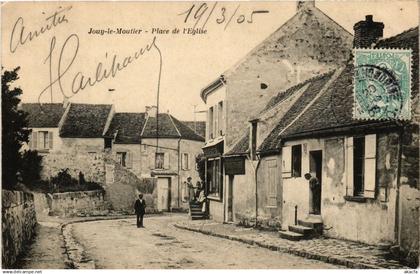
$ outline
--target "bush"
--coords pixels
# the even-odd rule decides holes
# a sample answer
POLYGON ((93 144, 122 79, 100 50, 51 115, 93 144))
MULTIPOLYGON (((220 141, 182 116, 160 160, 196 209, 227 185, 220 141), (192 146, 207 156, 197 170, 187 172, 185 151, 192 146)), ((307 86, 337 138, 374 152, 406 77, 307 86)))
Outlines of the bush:
POLYGON ((95 182, 90 182, 85 180, 82 172, 79 173, 79 181, 71 176, 68 169, 61 169, 56 176, 52 177, 50 181, 44 181, 40 180, 36 181, 32 181, 31 183, 26 185, 30 190, 37 192, 49 193, 72 192, 81 191, 100 190, 104 190, 102 186, 95 182))

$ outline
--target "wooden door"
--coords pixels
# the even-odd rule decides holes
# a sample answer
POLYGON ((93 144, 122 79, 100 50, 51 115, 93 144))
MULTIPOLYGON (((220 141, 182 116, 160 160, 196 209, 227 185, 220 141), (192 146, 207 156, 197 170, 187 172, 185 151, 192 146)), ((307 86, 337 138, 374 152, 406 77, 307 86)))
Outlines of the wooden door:
POLYGON ((171 198, 170 191, 170 178, 158 178, 157 185, 158 206, 158 211, 170 211, 170 202, 171 198))

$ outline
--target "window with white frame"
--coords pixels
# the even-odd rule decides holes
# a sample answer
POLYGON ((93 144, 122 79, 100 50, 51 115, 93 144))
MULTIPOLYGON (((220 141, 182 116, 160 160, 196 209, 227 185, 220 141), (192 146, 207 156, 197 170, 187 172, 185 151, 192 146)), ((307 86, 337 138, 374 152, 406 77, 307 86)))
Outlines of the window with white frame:
POLYGON ((155 168, 158 169, 164 169, 164 159, 165 154, 163 153, 155 153, 155 168))
POLYGON ((370 135, 349 137, 346 138, 346 172, 347 178, 346 195, 356 197, 375 198, 376 186, 376 137, 375 133, 370 135))
POLYGON ((300 144, 298 145, 288 146, 284 146, 282 149, 282 177, 284 178, 297 177, 301 177, 302 173, 302 145, 300 144))

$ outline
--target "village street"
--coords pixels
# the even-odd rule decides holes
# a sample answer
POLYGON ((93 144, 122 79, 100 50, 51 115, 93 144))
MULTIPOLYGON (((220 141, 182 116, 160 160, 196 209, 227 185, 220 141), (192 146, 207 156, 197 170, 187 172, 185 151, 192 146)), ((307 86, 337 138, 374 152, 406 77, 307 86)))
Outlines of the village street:
POLYGON ((128 219, 97 221, 71 224, 73 237, 84 246, 87 257, 95 262, 96 268, 118 269, 131 268, 137 269, 144 268, 269 268, 337 268, 337 266, 282 253, 272 251, 262 248, 180 229, 174 227, 173 223, 187 219, 187 214, 177 214, 165 216, 152 216, 145 219, 145 228, 136 228, 135 219, 128 219))

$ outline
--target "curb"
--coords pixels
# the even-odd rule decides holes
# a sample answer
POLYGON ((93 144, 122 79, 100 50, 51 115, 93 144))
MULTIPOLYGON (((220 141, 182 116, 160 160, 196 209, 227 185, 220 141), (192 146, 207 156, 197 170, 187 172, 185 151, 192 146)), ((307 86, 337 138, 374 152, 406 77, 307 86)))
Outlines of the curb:
POLYGON ((197 228, 193 228, 186 226, 178 224, 174 224, 175 227, 181 229, 200 233, 211 236, 232 240, 251 245, 255 245, 264 248, 274 251, 286 253, 302 257, 309 259, 317 260, 336 265, 344 266, 348 268, 361 269, 385 269, 378 266, 369 264, 355 262, 350 260, 339 257, 320 254, 301 250, 294 248, 287 248, 283 247, 260 242, 253 240, 248 239, 244 239, 239 237, 221 234, 210 231, 197 228))

